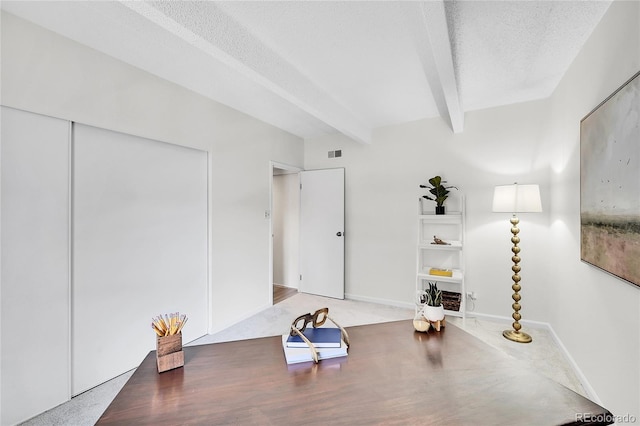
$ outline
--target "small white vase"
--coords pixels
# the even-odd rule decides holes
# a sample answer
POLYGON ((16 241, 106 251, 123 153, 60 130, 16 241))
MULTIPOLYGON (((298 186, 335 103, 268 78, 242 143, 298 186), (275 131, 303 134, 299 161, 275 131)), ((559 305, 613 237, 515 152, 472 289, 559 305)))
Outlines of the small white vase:
POLYGON ((433 306, 425 305, 423 309, 423 313, 424 317, 428 319, 429 321, 434 322, 443 320, 445 316, 444 312, 444 308, 442 304, 438 306, 433 306))

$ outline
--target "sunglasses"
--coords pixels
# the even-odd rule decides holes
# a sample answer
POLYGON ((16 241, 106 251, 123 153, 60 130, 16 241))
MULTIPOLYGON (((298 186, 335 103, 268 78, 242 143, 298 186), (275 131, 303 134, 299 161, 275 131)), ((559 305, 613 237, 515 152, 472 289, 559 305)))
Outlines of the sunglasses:
POLYGON ((326 307, 316 311, 314 314, 309 313, 299 316, 291 323, 290 334, 292 336, 298 335, 309 347, 312 353, 313 359, 315 363, 318 363, 318 355, 314 346, 303 333, 309 323, 315 328, 323 325, 326 321, 328 319, 336 325, 341 331, 342 338, 347 346, 348 348, 350 344, 348 335, 345 329, 328 316, 329 311, 326 307))
POLYGON ((328 308, 323 308, 318 310, 313 314, 309 313, 302 315, 296 318, 293 322, 291 328, 290 335, 293 336, 298 333, 295 332, 296 328, 300 332, 305 332, 307 324, 312 323, 313 327, 315 328, 323 325, 328 317, 328 308))

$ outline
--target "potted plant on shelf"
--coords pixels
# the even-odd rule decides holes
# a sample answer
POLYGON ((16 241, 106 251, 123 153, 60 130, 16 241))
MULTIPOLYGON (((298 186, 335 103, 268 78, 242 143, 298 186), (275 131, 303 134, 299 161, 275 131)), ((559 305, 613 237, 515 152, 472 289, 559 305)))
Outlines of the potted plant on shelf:
POLYGON ((449 193, 449 189, 459 189, 454 186, 443 186, 447 182, 442 180, 441 176, 436 176, 428 180, 430 186, 426 185, 420 185, 420 188, 424 188, 429 190, 431 196, 427 195, 423 195, 422 197, 429 200, 436 202, 436 208, 435 210, 436 214, 445 214, 445 210, 444 203, 447 198, 449 193))
POLYGON ((444 322, 444 308, 442 304, 442 291, 437 288, 437 283, 433 283, 429 282, 429 288, 425 292, 425 305, 423 308, 423 315, 430 323, 434 324, 434 328, 439 331, 442 322, 444 322))

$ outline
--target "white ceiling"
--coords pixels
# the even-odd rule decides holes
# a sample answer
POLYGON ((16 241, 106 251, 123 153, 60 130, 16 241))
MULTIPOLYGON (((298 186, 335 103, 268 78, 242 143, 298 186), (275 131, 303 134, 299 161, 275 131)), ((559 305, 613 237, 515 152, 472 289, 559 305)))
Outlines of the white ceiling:
POLYGON ((60 2, 2 1, 2 9, 304 138, 339 132, 368 144, 373 128, 441 115, 456 133, 464 130, 464 112, 548 97, 609 6, 611 1, 434 1, 159 1, 78 1, 60 2))

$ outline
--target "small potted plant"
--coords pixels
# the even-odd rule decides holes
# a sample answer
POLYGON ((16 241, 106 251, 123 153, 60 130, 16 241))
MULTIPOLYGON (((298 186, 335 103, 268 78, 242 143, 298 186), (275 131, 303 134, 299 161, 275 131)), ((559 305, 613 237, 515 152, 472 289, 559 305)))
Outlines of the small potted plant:
POLYGON ((441 322, 444 318, 444 308, 442 304, 442 291, 437 288, 437 283, 433 283, 429 282, 429 288, 425 292, 425 305, 423 309, 423 313, 424 317, 432 323, 441 322))
POLYGON ((428 189, 431 195, 423 195, 422 197, 428 200, 435 201, 436 203, 436 208, 435 210, 436 214, 445 214, 445 210, 444 203, 447 198, 449 193, 449 189, 459 189, 454 186, 443 186, 447 182, 442 180, 441 176, 436 176, 428 180, 430 186, 426 185, 420 185, 420 188, 428 189))

